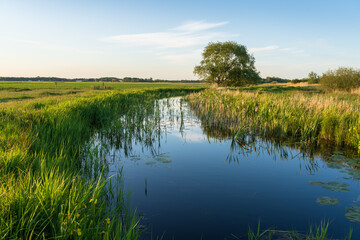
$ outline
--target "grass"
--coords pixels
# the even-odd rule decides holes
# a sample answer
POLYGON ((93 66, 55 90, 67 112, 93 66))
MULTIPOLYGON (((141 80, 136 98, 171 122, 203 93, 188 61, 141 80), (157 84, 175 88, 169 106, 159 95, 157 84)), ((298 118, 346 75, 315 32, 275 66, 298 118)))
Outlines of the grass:
POLYGON ((202 92, 190 95, 188 99, 193 109, 197 112, 204 123, 208 126, 230 132, 232 135, 236 135, 239 131, 245 131, 249 133, 279 140, 298 141, 310 145, 318 145, 322 143, 333 143, 339 146, 348 146, 360 150, 360 107, 359 96, 346 93, 317 93, 295 92, 278 92, 280 93, 238 90, 227 90, 209 89, 202 92))
MULTIPOLYGON (((112 179, 106 179, 106 162, 102 160, 103 153, 107 149, 87 148, 87 144, 95 133, 113 124, 113 120, 126 116, 136 116, 136 123, 131 119, 133 128, 127 131, 131 134, 136 131, 138 124, 145 115, 140 115, 142 103, 150 103, 159 98, 183 95, 195 89, 190 85, 167 88, 163 85, 152 89, 139 89, 95 91, 87 89, 80 94, 74 94, 62 89, 57 90, 55 95, 44 94, 41 88, 50 83, 38 83, 31 86, 32 92, 38 94, 32 99, 15 101, 9 100, 0 109, 0 239, 137 239, 140 233, 137 225, 138 221, 135 214, 128 209, 123 189, 118 187, 121 180, 119 176, 112 179)), ((12 91, 18 88, 29 88, 30 82, 23 86, 18 83, 10 83, 1 86, 7 98, 14 97, 18 91, 12 91), (11 85, 11 89, 4 90, 11 85)), ((133 87, 139 86, 132 83, 133 87)))
MULTIPOLYGON (((0 82, 0 185, 0 239, 137 239, 141 231, 138 226, 138 220, 135 214, 129 210, 121 183, 121 174, 111 179, 106 179, 107 162, 103 161, 103 155, 107 152, 105 139, 110 139, 120 146, 126 146, 131 139, 141 139, 150 143, 152 138, 156 137, 147 121, 156 121, 147 118, 148 114, 154 112, 153 100, 165 97, 185 95, 193 91, 198 91, 206 85, 201 84, 165 83, 104 83, 114 89, 103 89, 102 83, 59 83, 56 89, 54 83, 28 83, 0 82), (100 147, 91 147, 94 133, 104 139, 100 147), (93 90, 92 85, 100 86, 100 90, 93 90), (120 118, 124 121, 113 121, 120 118)), ((218 129, 216 134, 229 133, 234 136, 250 133, 272 138, 296 140, 309 144, 333 142, 341 146, 346 145, 358 149, 360 141, 359 133, 360 125, 358 95, 340 92, 325 94, 316 88, 306 86, 302 89, 285 86, 259 86, 227 90, 211 89, 191 94, 187 99, 206 125, 218 129)), ((311 228, 308 239, 322 239, 327 226, 311 228)), ((249 239, 258 239, 263 236, 259 225, 256 231, 249 230, 249 239)))
MULTIPOLYGON (((321 240, 334 239, 328 236, 329 235, 328 230, 330 225, 329 221, 324 221, 326 220, 321 221, 319 225, 310 225, 308 232, 306 234, 302 234, 298 232, 294 231, 289 231, 277 230, 267 229, 263 231, 261 230, 260 219, 257 226, 255 231, 250 227, 249 227, 247 239, 250 240, 263 240, 278 239, 301 240, 321 240)), ((351 240, 353 231, 354 230, 350 229, 349 233, 343 240, 351 240)), ((235 238, 240 239, 235 236, 235 238)))

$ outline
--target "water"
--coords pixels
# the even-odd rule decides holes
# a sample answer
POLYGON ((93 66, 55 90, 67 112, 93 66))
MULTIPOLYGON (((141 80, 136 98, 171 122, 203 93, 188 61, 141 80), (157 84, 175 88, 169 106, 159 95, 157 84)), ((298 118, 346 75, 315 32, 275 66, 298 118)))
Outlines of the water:
POLYGON ((160 100, 155 106, 154 114, 142 123, 149 127, 145 130, 133 128, 132 134, 122 134, 122 139, 126 135, 128 140, 111 141, 109 159, 109 175, 115 174, 122 166, 125 187, 131 192, 131 205, 141 217, 140 223, 146 229, 141 238, 148 239, 156 239, 162 237, 166 239, 246 239, 249 226, 255 229, 260 219, 262 229, 297 230, 305 234, 311 224, 319 224, 323 220, 330 220, 330 235, 336 238, 344 238, 349 231, 350 227, 354 229, 353 239, 360 239, 360 223, 351 221, 359 221, 356 207, 349 211, 345 208, 360 206, 360 178, 356 159, 352 160, 342 153, 328 153, 326 157, 319 154, 310 157, 296 149, 259 139, 247 137, 235 142, 220 131, 204 128, 197 116, 192 113, 186 103, 178 97, 166 100, 160 100), (338 199, 337 205, 323 205, 316 200, 324 196, 338 199))

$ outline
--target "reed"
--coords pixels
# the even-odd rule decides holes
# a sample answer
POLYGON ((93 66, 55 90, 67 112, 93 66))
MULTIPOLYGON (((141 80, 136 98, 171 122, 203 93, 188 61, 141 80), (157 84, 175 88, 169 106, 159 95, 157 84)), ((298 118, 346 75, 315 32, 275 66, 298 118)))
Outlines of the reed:
POLYGON ((218 90, 209 89, 202 92, 189 95, 187 98, 195 112, 199 115, 203 122, 208 126, 220 129, 226 129, 236 135, 237 132, 246 130, 250 134, 286 140, 300 141, 307 144, 316 145, 326 142, 331 142, 341 146, 349 146, 360 150, 360 104, 358 100, 358 96, 343 93, 335 94, 315 94, 295 93, 291 94, 283 93, 265 93, 242 91, 218 90))
MULTIPOLYGON (((132 113, 145 102, 150 102, 160 98, 183 95, 193 91, 185 88, 177 89, 166 89, 115 91, 100 91, 96 94, 91 94, 68 98, 47 98, 34 101, 27 101, 20 104, 10 104, 0 109, 0 239, 137 239, 140 232, 136 215, 128 209, 123 189, 119 184, 121 178, 106 179, 106 162, 101 160, 101 152, 107 149, 87 148, 87 144, 94 134, 113 124, 113 120, 132 113)), ((138 115, 136 122, 142 122, 144 115, 138 115)))

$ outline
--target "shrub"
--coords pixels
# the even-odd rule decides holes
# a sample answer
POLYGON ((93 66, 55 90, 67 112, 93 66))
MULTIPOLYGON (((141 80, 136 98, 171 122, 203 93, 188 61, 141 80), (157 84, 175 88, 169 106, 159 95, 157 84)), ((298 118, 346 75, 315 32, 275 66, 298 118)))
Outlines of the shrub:
POLYGON ((360 86, 360 70, 356 70, 352 68, 341 67, 335 70, 330 70, 323 74, 323 75, 320 79, 320 84, 324 87, 329 90, 344 90, 349 91, 354 88, 356 88, 360 86))

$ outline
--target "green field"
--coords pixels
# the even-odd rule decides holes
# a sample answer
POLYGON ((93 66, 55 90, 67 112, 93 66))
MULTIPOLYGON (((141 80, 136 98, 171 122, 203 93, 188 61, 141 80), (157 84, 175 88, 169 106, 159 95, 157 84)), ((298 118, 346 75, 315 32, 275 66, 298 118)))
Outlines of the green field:
POLYGON ((92 90, 92 84, 84 83, 60 83, 57 90, 53 83, 12 83, 0 82, 1 109, 0 113, 0 238, 13 239, 137 239, 139 233, 137 217, 127 209, 123 189, 112 188, 120 178, 109 181, 103 177, 106 171, 106 164, 102 161, 97 149, 86 149, 86 145, 95 131, 107 126, 120 117, 144 112, 144 106, 151 108, 155 99, 187 94, 192 91, 197 91, 205 85, 193 84, 128 84, 118 83, 110 84, 114 90, 92 90), (84 160, 85 154, 92 157, 84 160))
POLYGON ((73 96, 76 94, 96 95, 101 91, 118 90, 122 91, 127 90, 149 89, 168 88, 195 88, 205 86, 205 84, 197 83, 126 83, 128 82, 120 83, 116 83, 108 82, 104 83, 98 82, 57 82, 55 85, 55 82, 8 82, 0 81, 0 103, 12 101, 27 100, 35 99, 54 96, 58 97, 61 96, 73 96))
POLYGON ((103 177, 106 171, 106 163, 101 160, 100 149, 89 149, 85 147, 95 132, 113 124, 113 120, 126 116, 131 125, 127 126, 116 126, 116 129, 131 131, 141 128, 147 112, 153 111, 153 104, 156 99, 175 96, 185 96, 205 124, 224 131, 216 133, 218 137, 222 134, 240 139, 244 136, 251 134, 280 141, 302 142, 302 144, 315 146, 325 143, 331 143, 341 147, 345 146, 355 149, 360 149, 360 112, 359 95, 344 92, 326 93, 318 86, 276 85, 260 85, 238 88, 222 88, 208 89, 208 84, 170 83, 91 83, 64 83, 38 82, 0 82, 0 238, 17 239, 138 239, 140 232, 137 216, 128 209, 123 190, 111 188, 120 178, 109 181, 103 177))
POLYGON ((360 150, 360 98, 358 94, 353 94, 346 92, 337 92, 327 93, 316 87, 305 87, 273 86, 259 86, 243 88, 223 89, 211 89, 190 95, 188 99, 194 109, 201 117, 205 123, 210 124, 216 128, 223 129, 230 133, 230 135, 246 134, 250 133, 256 135, 274 139, 278 141, 292 141, 314 146, 331 143, 341 147, 346 146, 360 150))

